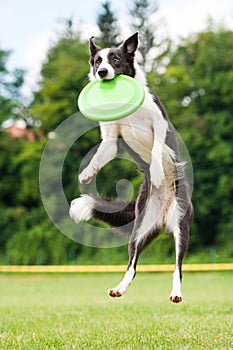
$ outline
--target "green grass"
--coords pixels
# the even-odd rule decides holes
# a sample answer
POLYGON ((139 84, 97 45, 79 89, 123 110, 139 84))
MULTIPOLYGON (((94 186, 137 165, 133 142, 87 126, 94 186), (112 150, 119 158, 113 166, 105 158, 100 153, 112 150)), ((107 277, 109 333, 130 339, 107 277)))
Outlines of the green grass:
POLYGON ((233 326, 232 322, 233 308, 232 296, 233 276, 232 272, 216 273, 211 273, 185 273, 183 284, 184 303, 178 304, 172 304, 168 300, 171 284, 171 274, 167 273, 161 274, 139 273, 125 296, 117 300, 108 298, 106 290, 119 282, 121 274, 114 274, 28 275, 0 275, 0 349, 24 350, 69 349, 95 349, 121 350, 162 349, 166 350, 197 349, 233 349, 233 326))

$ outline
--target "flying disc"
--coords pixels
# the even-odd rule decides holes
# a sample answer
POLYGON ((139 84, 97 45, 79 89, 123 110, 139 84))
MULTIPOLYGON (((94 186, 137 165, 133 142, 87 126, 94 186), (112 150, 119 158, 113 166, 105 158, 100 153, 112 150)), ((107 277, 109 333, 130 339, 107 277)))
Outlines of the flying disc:
POLYGON ((136 111, 143 103, 145 96, 145 92, 143 86, 136 80, 128 76, 123 75, 119 75, 110 80, 93 81, 86 85, 79 95, 78 104, 80 112, 87 118, 96 121, 110 121, 120 119, 125 117, 136 111))

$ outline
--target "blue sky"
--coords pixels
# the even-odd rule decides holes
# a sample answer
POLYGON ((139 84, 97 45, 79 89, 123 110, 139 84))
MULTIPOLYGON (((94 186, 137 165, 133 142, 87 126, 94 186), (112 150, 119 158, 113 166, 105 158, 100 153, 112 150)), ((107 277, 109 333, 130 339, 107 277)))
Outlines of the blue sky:
MULTIPOLYGON (((39 71, 46 54, 50 42, 54 40, 56 31, 60 28, 63 19, 72 17, 76 23, 80 25, 83 35, 88 38, 93 35, 98 35, 98 30, 96 26, 96 18, 101 8, 101 4, 105 0, 42 0, 38 1, 20 0, 0 0, 0 45, 1 49, 12 50, 12 54, 9 62, 9 68, 19 67, 27 70, 25 94, 28 94, 30 90, 36 86, 36 83, 39 78, 39 71)), ((159 14, 165 19, 169 35, 177 40, 178 36, 185 36, 192 32, 196 32, 205 28, 207 20, 210 16, 219 23, 223 23, 229 28, 233 30, 233 4, 232 0, 223 0, 219 1, 215 0, 159 0, 159 14)), ((131 33, 129 29, 129 20, 127 12, 132 1, 118 0, 112 0, 111 4, 116 13, 122 27, 124 27, 124 34, 127 35, 131 33)))

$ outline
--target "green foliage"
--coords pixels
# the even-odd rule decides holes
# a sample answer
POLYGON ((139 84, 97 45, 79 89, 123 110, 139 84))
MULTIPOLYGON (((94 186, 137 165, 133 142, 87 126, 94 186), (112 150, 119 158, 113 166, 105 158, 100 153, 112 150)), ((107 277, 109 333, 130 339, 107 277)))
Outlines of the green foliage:
MULTIPOLYGON (((168 49, 166 56, 169 63, 163 75, 152 69, 148 75, 149 87, 160 96, 166 107, 173 123, 184 140, 190 153, 194 169, 194 186, 193 199, 195 210, 195 218, 192 227, 188 261, 195 262, 199 261, 214 262, 227 261, 233 257, 232 244, 233 217, 232 200, 233 196, 232 143, 233 122, 231 117, 233 100, 232 90, 233 80, 233 33, 220 28, 193 35, 182 42, 172 53, 168 49)), ((42 77, 39 89, 34 95, 26 120, 42 121, 42 125, 37 131, 37 140, 33 142, 12 138, 5 132, 0 132, 0 170, 1 174, 0 191, 0 212, 1 216, 0 229, 0 263, 20 264, 99 263, 125 263, 127 259, 127 246, 109 249, 97 249, 76 243, 63 236, 50 222, 42 204, 39 186, 39 171, 41 156, 47 141, 47 135, 69 116, 77 111, 77 97, 87 80, 89 54, 88 43, 81 40, 80 33, 74 31, 72 21, 68 20, 64 31, 50 48, 41 70, 42 77)), ((136 198, 142 178, 134 164, 122 154, 124 159, 116 159, 111 162, 98 174, 96 182, 99 193, 103 196, 126 198, 136 198), (133 190, 127 183, 118 182, 126 178, 133 186, 133 190)), ((84 158, 100 141, 99 129, 95 128, 81 137, 69 150, 63 165, 62 179, 67 202, 80 194, 77 175, 84 158)), ((19 100, 22 75, 20 71, 14 73, 9 81, 9 73, 6 69, 6 63, 9 53, 0 51, 0 86, 1 121, 11 116, 20 117, 19 100)), ((169 237, 163 236, 148 247, 141 257, 141 262, 147 263, 172 262, 174 258, 173 240, 169 237)), ((47 169, 49 178, 47 194, 56 215, 60 215, 60 205, 49 185, 53 184, 53 179, 56 168, 47 169)), ((93 240, 92 233, 87 224, 83 233, 87 243, 93 240)), ((53 154, 53 159, 56 164, 61 144, 57 144, 58 152, 53 154)), ((135 6, 146 5, 148 1, 135 1, 135 6)))
POLYGON ((177 48, 171 57, 169 65, 165 73, 159 77, 151 73, 149 79, 154 89, 161 97, 171 117, 172 121, 184 139, 190 153, 193 165, 195 186, 194 185, 193 199, 195 210, 195 221, 193 227, 193 235, 197 245, 210 245, 219 243, 220 236, 225 237, 226 241, 231 237, 233 218, 233 214, 231 202, 233 197, 232 178, 233 174, 232 163, 233 154, 232 143, 232 132, 233 128, 232 111, 233 95, 232 95, 233 73, 232 57, 233 53, 233 33, 220 29, 216 31, 208 31, 189 38, 182 45, 177 48))
POLYGON ((16 68, 14 72, 9 72, 6 66, 10 53, 9 51, 5 51, 0 49, 0 124, 5 120, 16 116, 16 107, 19 107, 21 105, 20 100, 21 95, 20 94, 20 88, 23 83, 23 77, 24 71, 16 68))
POLYGON ((73 242, 64 236, 56 229, 51 224, 44 216, 42 212, 41 213, 37 210, 31 211, 29 215, 27 215, 28 229, 23 231, 17 232, 7 244, 7 250, 8 252, 7 257, 9 264, 20 264, 24 265, 37 264, 41 265, 52 264, 65 264, 69 261, 72 262, 79 250, 78 246, 73 242), (30 219, 34 223, 39 222, 40 224, 33 227, 29 224, 30 219), (39 220, 43 217, 44 221, 39 220), (41 218, 37 217, 40 214, 41 218))
POLYGON ((148 0, 134 0, 133 4, 133 8, 131 9, 130 13, 133 19, 131 23, 132 23, 132 28, 140 33, 140 43, 139 50, 141 54, 142 58, 142 64, 145 68, 148 52, 153 48, 155 39, 154 34, 154 27, 151 22, 151 15, 157 11, 158 9, 156 2, 152 3, 148 0))
POLYGON ((159 27, 166 28, 166 24, 161 22, 163 21, 157 17, 158 12, 158 8, 157 1, 143 0, 133 0, 131 8, 129 12, 131 17, 131 21, 130 25, 133 31, 139 32, 139 36, 140 44, 138 49, 141 55, 140 64, 147 72, 157 68, 162 64, 162 60, 167 56, 170 49, 170 41, 166 34, 166 32, 162 32, 159 27))
POLYGON ((78 33, 74 32, 70 24, 63 35, 59 38, 57 43, 50 48, 46 62, 42 65, 41 74, 42 78, 39 91, 35 93, 34 99, 31 108, 31 112, 34 119, 39 119, 42 123, 42 130, 45 132, 53 131, 61 122, 69 116, 77 111, 77 98, 80 92, 87 80, 87 74, 89 70, 88 62, 89 58, 88 45, 82 42, 78 33))
POLYGON ((102 11, 98 16, 97 20, 97 24, 101 33, 99 38, 100 42, 100 44, 104 47, 112 47, 117 46, 121 43, 119 41, 120 31, 117 19, 114 14, 111 8, 111 5, 109 1, 105 1, 107 2, 102 3, 102 11))

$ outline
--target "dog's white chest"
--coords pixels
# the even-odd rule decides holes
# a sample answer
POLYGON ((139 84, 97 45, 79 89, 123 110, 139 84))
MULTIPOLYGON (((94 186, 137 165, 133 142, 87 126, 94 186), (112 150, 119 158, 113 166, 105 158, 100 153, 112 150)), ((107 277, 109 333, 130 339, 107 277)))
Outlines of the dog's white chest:
POLYGON ((142 159, 148 163, 151 163, 151 151, 153 147, 155 135, 154 124, 155 119, 159 120, 163 120, 162 114, 156 105, 153 101, 150 95, 146 92, 145 100, 142 106, 136 112, 129 116, 119 121, 120 134, 126 142, 142 159))
POLYGON ((135 114, 129 117, 125 118, 123 122, 120 123, 120 127, 119 129, 120 135, 125 141, 142 159, 148 163, 152 162, 151 161, 151 152, 153 145, 153 133, 152 124, 150 118, 144 116, 140 116, 135 113, 135 114))
POLYGON ((153 148, 155 139, 160 139, 161 127, 167 129, 167 122, 164 126, 164 120, 161 112, 157 106, 154 102, 150 94, 146 91, 145 101, 141 107, 135 112, 129 116, 119 120, 108 122, 100 123, 102 136, 102 140, 114 140, 118 138, 118 137, 122 137, 127 144, 141 157, 141 159, 150 164, 152 157, 151 152, 153 148))

